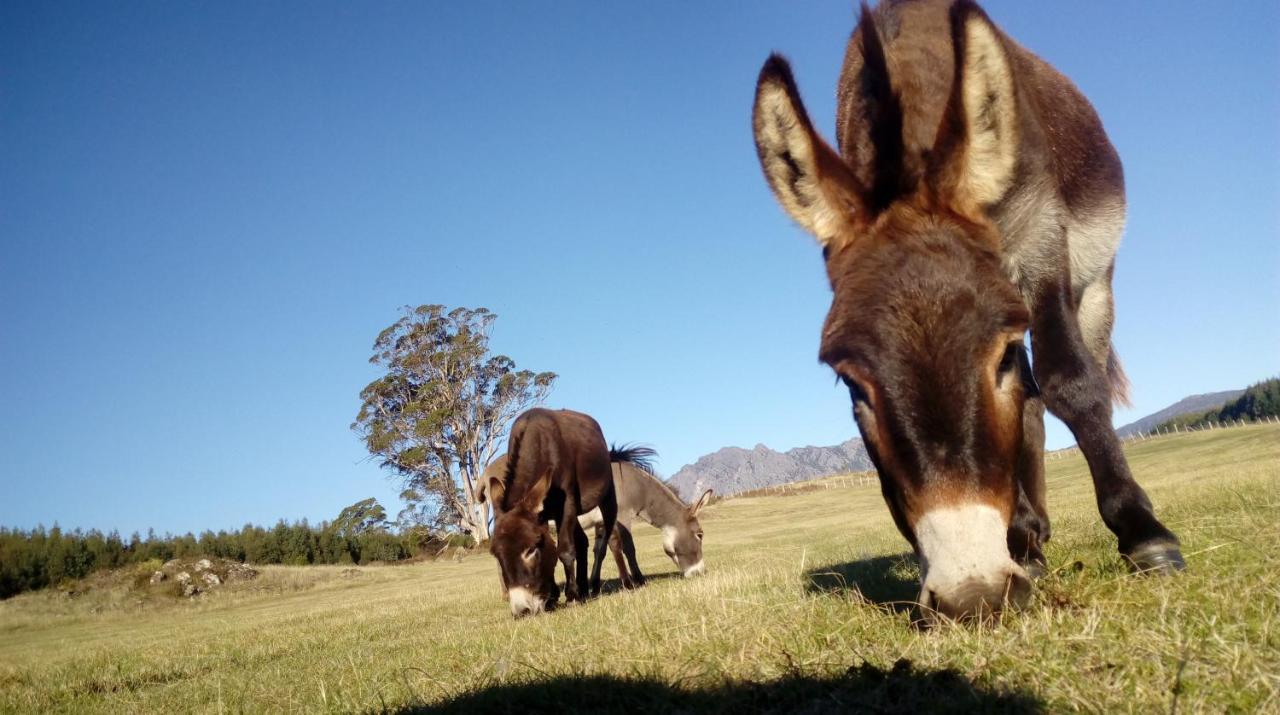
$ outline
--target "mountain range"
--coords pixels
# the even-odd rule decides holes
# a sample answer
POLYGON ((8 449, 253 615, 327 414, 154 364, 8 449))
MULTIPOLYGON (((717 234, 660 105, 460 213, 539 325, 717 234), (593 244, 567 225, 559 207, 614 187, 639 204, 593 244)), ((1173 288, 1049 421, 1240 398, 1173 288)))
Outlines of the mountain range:
MULTIPOLYGON (((725 447, 681 468, 667 482, 683 499, 692 500, 709 487, 722 496, 791 482, 802 481, 844 472, 869 470, 873 468, 861 439, 853 438, 841 444, 827 447, 806 446, 779 452, 759 443, 752 449, 725 447)), ((1189 396, 1165 408, 1117 429, 1117 434, 1122 437, 1149 431, 1162 422, 1182 414, 1202 411, 1221 406, 1241 395, 1244 390, 1231 390, 1189 396)))
POLYGON ((790 482, 801 481, 843 472, 868 470, 873 468, 861 439, 853 438, 841 444, 827 447, 806 446, 779 452, 759 443, 752 449, 726 447, 700 458, 694 463, 683 467, 668 480, 668 484, 683 498, 690 501, 707 488, 712 488, 721 496, 790 482))

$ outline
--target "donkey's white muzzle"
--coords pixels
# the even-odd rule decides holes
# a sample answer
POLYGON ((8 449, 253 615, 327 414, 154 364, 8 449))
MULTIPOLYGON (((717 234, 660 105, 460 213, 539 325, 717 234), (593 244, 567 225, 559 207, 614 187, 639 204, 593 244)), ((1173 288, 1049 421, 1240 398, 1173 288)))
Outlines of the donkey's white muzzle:
POLYGON ((544 611, 545 607, 543 600, 537 597, 524 587, 515 587, 508 590, 508 599, 513 617, 517 618, 529 615, 535 615, 544 611))
POLYGON ((1006 604, 1021 605, 1029 598, 1031 582, 1024 570, 1010 558, 1007 543, 1008 524, 996 509, 986 504, 967 504, 930 510, 917 520, 914 530, 921 557, 922 585, 919 602, 928 617, 938 613, 954 619, 998 613, 1006 604))

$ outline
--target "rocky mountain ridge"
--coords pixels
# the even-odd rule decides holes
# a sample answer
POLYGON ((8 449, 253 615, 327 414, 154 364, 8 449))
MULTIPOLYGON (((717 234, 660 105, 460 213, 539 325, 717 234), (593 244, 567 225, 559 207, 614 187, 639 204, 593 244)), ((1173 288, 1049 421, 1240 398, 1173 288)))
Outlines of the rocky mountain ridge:
POLYGON ((759 443, 752 449, 726 447, 700 458, 694 463, 683 467, 667 481, 686 501, 693 498, 709 487, 722 496, 780 484, 811 479, 843 472, 868 470, 873 468, 861 439, 853 438, 841 444, 827 447, 806 446, 779 452, 759 443))

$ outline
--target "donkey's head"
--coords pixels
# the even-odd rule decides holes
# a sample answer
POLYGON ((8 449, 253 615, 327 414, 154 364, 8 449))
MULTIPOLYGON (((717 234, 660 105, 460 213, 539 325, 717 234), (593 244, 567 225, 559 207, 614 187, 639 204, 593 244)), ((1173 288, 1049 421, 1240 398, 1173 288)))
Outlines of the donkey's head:
POLYGON ((997 611, 1007 599, 1021 602, 1030 590, 1027 575, 1012 559, 1005 539, 1018 494, 1014 471, 1022 435, 1023 402, 1033 388, 1021 339, 1028 326, 1028 312, 998 259, 999 235, 983 210, 1006 194, 1017 171, 1018 100, 999 33, 972 3, 960 3, 952 21, 957 72, 933 148, 914 158, 903 149, 902 107, 891 83, 880 37, 864 4, 859 34, 863 62, 858 87, 864 143, 873 150, 868 179, 859 180, 854 169, 817 135, 803 107, 787 62, 774 55, 758 77, 753 126, 759 157, 770 186, 786 211, 821 243, 834 296, 821 338, 820 357, 849 388, 855 420, 881 477, 882 490, 896 524, 918 552, 922 571, 921 606, 954 617, 997 611))
POLYGON ((501 482, 492 480, 489 484, 488 496, 495 504, 502 503, 503 507, 497 515, 490 544, 490 552, 498 561, 503 585, 513 616, 518 617, 539 613, 553 607, 559 597, 559 590, 555 583, 556 543, 545 520, 541 519, 543 503, 551 482, 551 473, 547 472, 534 483, 515 504, 505 502, 501 482))
POLYGON ((703 574, 705 570, 702 550, 704 533, 698 519, 698 514, 712 496, 713 490, 707 489, 693 505, 686 508, 676 523, 664 526, 662 530, 664 551, 677 566, 684 577, 690 577, 703 574))

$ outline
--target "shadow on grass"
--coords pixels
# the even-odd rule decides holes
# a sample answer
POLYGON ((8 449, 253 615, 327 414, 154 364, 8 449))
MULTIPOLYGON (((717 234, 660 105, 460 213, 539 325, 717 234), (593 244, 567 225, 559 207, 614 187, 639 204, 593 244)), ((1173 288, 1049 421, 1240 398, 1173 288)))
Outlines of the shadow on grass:
POLYGON ((880 556, 812 569, 806 573, 806 591, 811 594, 822 595, 836 595, 848 598, 860 598, 874 604, 888 608, 898 613, 911 612, 919 589, 918 572, 913 554, 908 553, 891 556, 880 556))
POLYGON ((822 677, 795 674, 768 682, 730 682, 703 688, 675 686, 649 679, 632 679, 613 676, 562 676, 526 683, 482 687, 437 704, 409 706, 394 712, 413 713, 564 712, 629 713, 794 713, 874 712, 879 713, 1041 713, 1046 708, 1031 694, 1013 691, 995 691, 978 686, 954 670, 925 671, 916 669, 908 660, 900 660, 889 670, 866 664, 849 668, 844 674, 822 677))
MULTIPOLYGON (((646 585, 669 579, 677 579, 682 578, 679 572, 674 571, 644 575, 646 585)), ((611 579, 603 579, 601 594, 606 595, 611 593, 623 591, 620 579, 616 577, 611 579)), ((645 587, 642 586, 634 590, 641 590, 645 587)))

